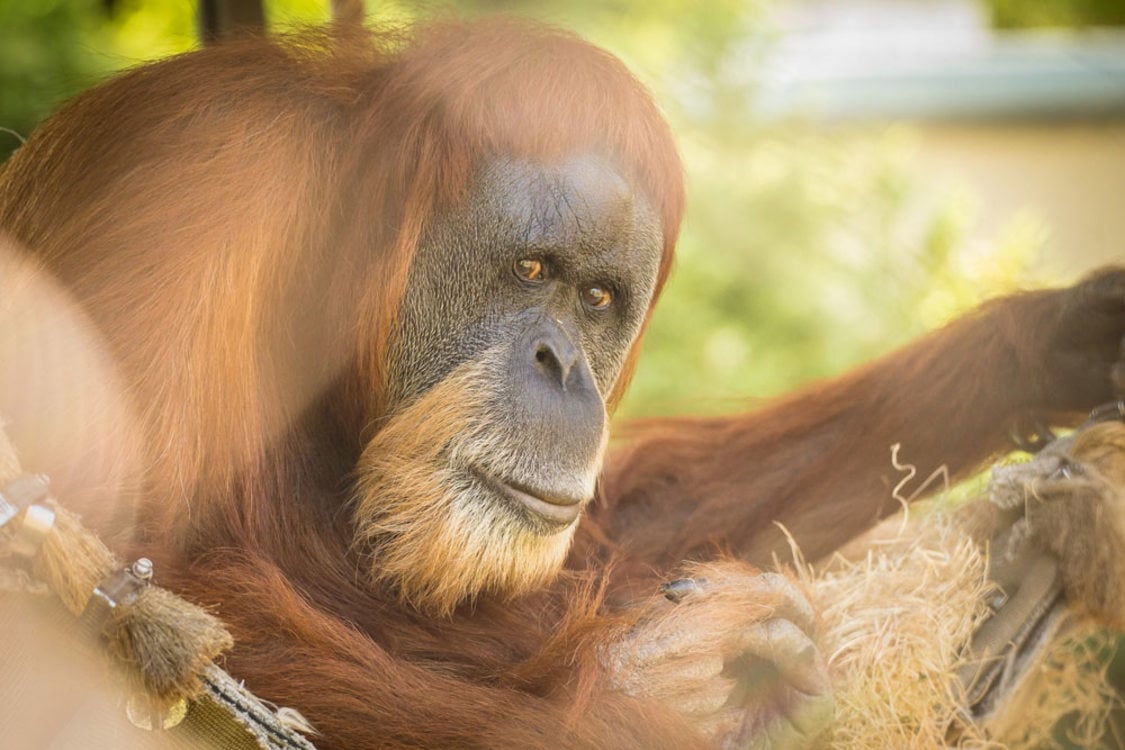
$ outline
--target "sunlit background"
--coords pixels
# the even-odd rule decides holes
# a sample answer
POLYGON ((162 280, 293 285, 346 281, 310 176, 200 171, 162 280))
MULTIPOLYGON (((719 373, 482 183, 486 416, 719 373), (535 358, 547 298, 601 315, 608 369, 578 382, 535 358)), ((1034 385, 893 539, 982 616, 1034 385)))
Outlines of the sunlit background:
MULTIPOLYGON (((686 411, 724 411, 856 364, 938 324, 986 296, 1023 286, 1067 281, 1099 263, 1125 259, 1125 31, 1123 0, 813 0, 786 2, 663 0, 464 0, 441 3, 366 1, 372 20, 399 24, 435 13, 508 12, 535 16, 572 28, 623 57, 654 92, 678 135, 687 170, 690 203, 677 268, 653 325, 623 416, 686 411)), ((190 0, 5 0, 0 12, 0 157, 61 101, 121 68, 189 49, 198 43, 196 9, 190 0)), ((329 0, 265 0, 267 24, 276 30, 327 19, 329 0)))

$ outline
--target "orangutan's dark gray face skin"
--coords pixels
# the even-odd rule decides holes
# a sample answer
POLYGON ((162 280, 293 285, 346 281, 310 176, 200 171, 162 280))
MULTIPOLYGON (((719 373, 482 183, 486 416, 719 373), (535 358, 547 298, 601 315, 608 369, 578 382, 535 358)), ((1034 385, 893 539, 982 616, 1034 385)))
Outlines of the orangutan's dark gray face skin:
POLYGON ((572 526, 580 508, 592 495, 606 440, 605 398, 620 374, 627 352, 638 334, 654 290, 662 249, 660 225, 648 202, 607 161, 581 156, 550 167, 501 159, 484 167, 468 204, 430 226, 411 269, 389 376, 392 413, 408 406, 460 369, 488 360, 489 364, 472 385, 476 423, 490 446, 488 458, 467 459, 465 446, 450 445, 451 471, 469 476, 474 494, 493 497, 541 533, 553 533, 572 526))

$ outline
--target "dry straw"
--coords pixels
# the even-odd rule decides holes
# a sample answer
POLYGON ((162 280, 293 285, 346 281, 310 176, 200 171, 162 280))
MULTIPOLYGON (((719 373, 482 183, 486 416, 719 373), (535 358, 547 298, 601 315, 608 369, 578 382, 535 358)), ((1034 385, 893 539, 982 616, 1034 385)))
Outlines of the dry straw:
MULTIPOLYGON (((232 639, 220 621, 204 610, 156 586, 142 588, 133 603, 114 608, 101 629, 101 635, 131 681, 152 697, 168 705, 197 696, 202 689, 203 672, 212 661, 232 645, 232 639)), ((72 614, 81 617, 95 588, 124 568, 124 563, 83 526, 75 515, 50 502, 56 520, 31 564, 32 577, 46 585, 72 614)), ((19 475, 20 469, 17 457, 0 424, 0 487, 19 475)), ((7 577, 14 582, 27 581, 26 577, 14 574, 7 577)))
MULTIPOLYGON (((1114 637, 1097 622, 1078 613, 1085 608, 1077 601, 1065 637, 1053 642, 1017 690, 1007 697, 1005 707, 982 728, 965 718, 963 689, 956 673, 966 663, 973 634, 991 613, 986 603, 998 591, 989 579, 988 544, 978 542, 984 499, 955 510, 937 501, 927 510, 914 509, 912 520, 891 519, 872 532, 850 557, 839 555, 815 569, 796 556, 798 571, 821 614, 822 643, 836 691, 837 708, 831 746, 837 750, 868 750, 872 748, 1029 748, 1057 746, 1060 732, 1076 747, 1102 748, 1110 711, 1122 702, 1105 678, 1114 637)), ((1110 471, 1102 463, 1125 464, 1125 424, 1099 425, 1085 434, 1083 456, 1092 473, 1115 478, 1104 485, 1101 512, 1121 513, 1122 473, 1110 471), (1092 443, 1113 448, 1099 451, 1092 443)))

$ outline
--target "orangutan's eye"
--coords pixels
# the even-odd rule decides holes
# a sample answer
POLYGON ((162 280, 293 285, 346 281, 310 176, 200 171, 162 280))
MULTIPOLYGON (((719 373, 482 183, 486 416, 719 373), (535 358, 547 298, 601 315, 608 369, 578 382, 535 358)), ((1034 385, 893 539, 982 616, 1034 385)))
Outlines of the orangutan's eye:
POLYGON ((590 286, 581 291, 581 297, 583 304, 590 309, 601 311, 607 309, 613 301, 612 293, 608 289, 597 286, 590 286))
POLYGON ((513 270, 517 277, 525 281, 532 282, 542 282, 544 279, 544 270, 542 262, 538 259, 526 258, 517 260, 513 266, 513 270))

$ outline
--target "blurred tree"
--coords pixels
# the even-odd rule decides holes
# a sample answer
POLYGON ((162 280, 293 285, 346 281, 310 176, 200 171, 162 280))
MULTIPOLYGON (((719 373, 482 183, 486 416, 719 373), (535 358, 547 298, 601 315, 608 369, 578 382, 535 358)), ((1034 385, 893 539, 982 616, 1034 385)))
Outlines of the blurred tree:
POLYGON ((265 12, 261 0, 199 0, 198 14, 201 41, 210 44, 229 34, 249 31, 258 33, 265 28, 265 12))

